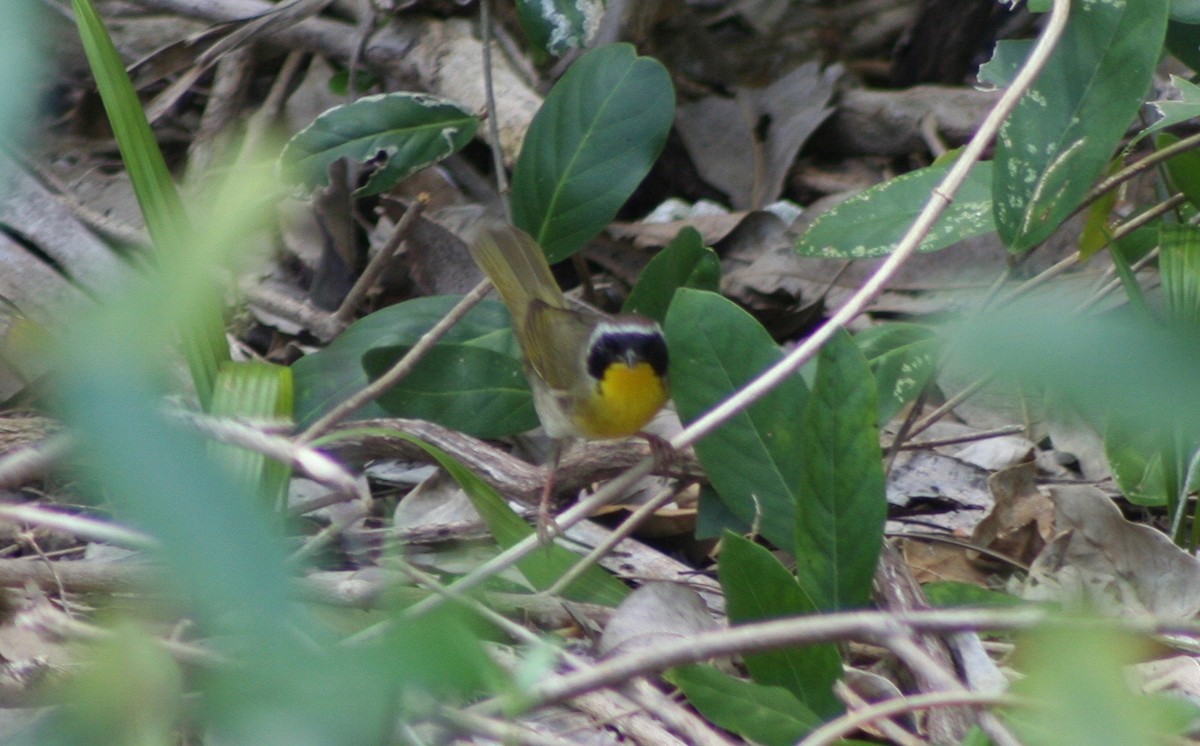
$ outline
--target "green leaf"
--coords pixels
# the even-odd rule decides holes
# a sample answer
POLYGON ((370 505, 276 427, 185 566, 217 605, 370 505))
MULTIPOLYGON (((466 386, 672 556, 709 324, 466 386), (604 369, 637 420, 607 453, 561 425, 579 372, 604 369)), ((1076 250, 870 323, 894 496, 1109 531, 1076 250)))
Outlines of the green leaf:
MULTIPOLYGON (((92 3, 88 0, 72 0, 72 6, 83 45, 146 226, 157 250, 165 256, 173 256, 183 251, 191 231, 181 200, 121 59, 92 3)), ((210 297, 196 299, 197 307, 181 326, 182 348, 201 406, 206 412, 210 405, 213 387, 220 364, 230 359, 218 296, 210 291, 210 297)))
MULTIPOLYGON (((1200 206, 1200 154, 1193 149, 1179 154, 1166 161, 1166 166, 1172 185, 1186 196, 1193 207, 1200 206)), ((1162 133, 1155 139, 1155 148, 1160 151, 1178 142, 1180 138, 1171 133, 1162 133)))
POLYGON ((1108 424, 1104 436, 1105 455, 1114 478, 1122 493, 1130 502, 1140 505, 1153 506, 1167 505, 1174 496, 1169 495, 1164 478, 1162 452, 1166 441, 1162 433, 1122 424, 1118 419, 1108 424))
POLYGON ((750 683, 733 677, 709 666, 692 665, 672 669, 663 676, 682 691, 689 701, 707 720, 748 740, 768 746, 791 746, 820 724, 820 719, 786 689, 750 683))
MULTIPOLYGON (((695 445, 696 452, 721 500, 733 515, 756 529, 778 547, 793 547, 795 503, 798 488, 797 457, 801 444, 798 424, 808 393, 802 377, 796 375, 695 445)), ((667 313, 665 329, 672 366, 672 395, 683 422, 692 422, 782 357, 781 351, 762 326, 738 306, 715 293, 681 288, 667 313)))
POLYGON ((606 3, 602 0, 516 0, 516 7, 519 21, 526 36, 534 47, 547 54, 559 57, 572 50, 584 48, 595 33, 604 14, 606 3))
POLYGON ((796 509, 796 540, 797 580, 820 610, 840 610, 864 606, 869 602, 871 585, 881 546, 886 515, 885 482, 876 420, 878 409, 873 378, 865 358, 849 336, 842 331, 821 350, 816 380, 801 419, 800 486, 796 509))
MULTIPOLYGON (((219 370, 214 391, 211 413, 216 416, 251 422, 275 422, 286 432, 291 428, 291 417, 294 407, 292 369, 283 366, 261 362, 226 362, 219 370)), ((290 466, 245 448, 212 442, 209 452, 226 465, 230 474, 248 490, 262 495, 267 506, 281 507, 291 473, 290 466)))
POLYGON ((721 271, 720 262, 714 251, 704 245, 701 235, 693 227, 685 227, 667 246, 650 260, 630 294, 622 310, 627 313, 638 313, 662 322, 676 290, 682 287, 713 291, 718 291, 721 271))
MULTIPOLYGON (((910 227, 952 164, 941 163, 916 170, 865 190, 819 215, 798 240, 796 250, 800 255, 836 259, 862 259, 890 254, 910 227)), ((923 252, 936 251, 969 237, 994 231, 991 198, 991 162, 981 162, 975 166, 950 205, 918 248, 923 252)))
MULTIPOLYGON (((464 490, 499 545, 507 549, 534 534, 534 530, 508 506, 507 502, 487 484, 450 455, 432 445, 401 431, 385 430, 388 436, 403 439, 425 450, 464 490)), ((518 568, 534 588, 542 590, 550 587, 580 560, 579 556, 553 542, 518 562, 518 568)), ((573 600, 616 607, 630 592, 625 585, 598 566, 592 566, 562 592, 564 597, 573 600)))
POLYGON ((674 117, 674 92, 667 70, 653 58, 638 57, 630 44, 616 44, 593 49, 579 58, 553 88, 529 128, 513 174, 511 204, 514 224, 534 237, 552 263, 565 259, 604 229, 647 174, 663 147, 674 117))
POLYGON ((474 137, 478 122, 476 117, 456 103, 426 94, 397 92, 366 97, 349 104, 332 108, 319 116, 307 127, 291 138, 280 156, 281 170, 286 181, 311 189, 328 183, 328 167, 339 158, 351 158, 363 163, 374 162, 379 166, 367 183, 355 193, 361 196, 372 195, 387 190, 409 175, 458 151, 474 137))
POLYGON ((1000 130, 996 148, 993 187, 995 219, 1000 236, 1012 252, 1025 252, 1050 235, 1076 208, 1098 178, 1141 105, 1152 78, 1166 31, 1167 0, 1142 0, 1136 3, 1117 0, 1104 3, 1074 2, 1069 23, 1049 62, 1000 130))
POLYGON ((1181 736, 1196 709, 1183 718, 1166 699, 1136 694, 1130 688, 1124 669, 1150 653, 1144 641, 1110 626, 1064 623, 1047 627, 1029 634, 1019 641, 1015 655, 1017 666, 1024 675, 1013 686, 1013 693, 1030 702, 1029 706, 1012 710, 1010 720, 1021 743, 1031 746, 1122 746, 1137 743, 1165 743, 1181 736))
POLYGON ((1200 228, 1189 225, 1161 225, 1159 232, 1160 255, 1159 265, 1167 317, 1170 321, 1187 329, 1196 329, 1200 323, 1200 228))
MULTIPOLYGON (((1200 115, 1200 87, 1184 78, 1174 75, 1170 75, 1171 83, 1180 93, 1180 98, 1154 102, 1150 105, 1156 109, 1160 117, 1136 137, 1134 142, 1151 133, 1189 121, 1200 115)), ((1196 38, 1200 41, 1200 31, 1196 38)), ((1159 144, 1158 149, 1162 149, 1163 144, 1159 144)))
POLYGON ((861 332, 853 338, 873 369, 879 401, 879 423, 886 423, 922 391, 932 378, 940 355, 940 341, 929 327, 916 324, 896 322, 879 325, 861 332))
MULTIPOLYGON (((338 403, 365 387, 370 382, 361 360, 372 348, 392 346, 412 346, 461 299, 444 296, 417 299, 384 308, 355 322, 326 347, 296 361, 292 366, 296 396, 296 417, 300 427, 306 427, 338 403)), ((513 335, 507 310, 497 301, 485 300, 469 311, 442 339, 444 344, 465 344, 495 351, 519 360, 519 351, 513 335)), ((362 418, 386 416, 386 412, 376 404, 370 404, 358 411, 355 416, 362 418)))
POLYGON ((0 69, 21 71, 20 75, 5 76, 0 82, 0 100, 4 101, 4 106, 0 108, 0 135, 10 142, 21 144, 35 122, 34 114, 39 92, 43 89, 49 67, 43 46, 47 41, 43 32, 51 27, 51 19, 41 14, 50 10, 35 0, 10 0, 0 5, 0 69))
POLYGON ((997 88, 1005 88, 1010 86, 1020 69, 1024 64, 1036 42, 1030 39, 1019 40, 1001 40, 996 43, 991 59, 979 67, 978 77, 981 83, 985 83, 997 88))
POLYGON ((1172 21, 1188 24, 1195 24, 1200 23, 1200 0, 1170 0, 1169 7, 1169 14, 1172 21))
MULTIPOLYGON (((408 375, 379 398, 377 402, 389 415, 429 420, 480 438, 496 438, 527 431, 537 427, 538 421, 522 363, 510 356, 471 345, 442 343, 429 350, 408 375)), ((372 349, 363 357, 362 364, 371 380, 377 379, 411 348, 390 346, 372 349)))
MULTIPOLYGON (((812 601, 803 593, 794 576, 765 548, 732 532, 725 532, 718 561, 718 577, 725 595, 728 618, 733 625, 811 614, 817 611, 812 601)), ((844 708, 833 692, 833 684, 842 677, 842 666, 836 645, 826 644, 774 650, 742 656, 746 667, 755 682, 762 685, 783 687, 801 700, 808 709, 825 719, 839 715, 844 708)))

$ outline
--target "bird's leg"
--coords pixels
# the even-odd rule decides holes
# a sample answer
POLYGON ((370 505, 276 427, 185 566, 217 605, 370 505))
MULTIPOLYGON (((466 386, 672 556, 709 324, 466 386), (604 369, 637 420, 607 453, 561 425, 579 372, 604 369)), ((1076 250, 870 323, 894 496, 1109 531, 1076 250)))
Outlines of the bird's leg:
POLYGON ((548 545, 556 534, 561 533, 555 521, 553 511, 555 492, 556 475, 563 447, 563 441, 555 439, 553 443, 550 457, 546 465, 547 472, 538 506, 536 522, 537 535, 541 544, 548 545))
POLYGON ((635 436, 646 440, 655 463, 655 470, 662 470, 674 463, 679 455, 668 440, 658 435, 646 432, 638 432, 635 436))

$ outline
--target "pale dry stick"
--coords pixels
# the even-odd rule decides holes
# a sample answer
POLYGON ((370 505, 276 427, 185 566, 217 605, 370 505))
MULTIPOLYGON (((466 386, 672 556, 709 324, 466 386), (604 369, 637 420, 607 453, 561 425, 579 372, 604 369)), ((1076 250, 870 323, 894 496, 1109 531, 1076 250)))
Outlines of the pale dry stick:
MULTIPOLYGON (((934 682, 944 691, 962 693, 970 691, 954 674, 946 670, 913 640, 910 632, 898 632, 884 638, 881 642, 911 670, 915 672, 919 671, 922 678, 927 681, 934 682)), ((977 726, 998 746, 1021 746, 1020 742, 1011 734, 1007 728, 992 712, 979 711, 975 713, 977 726)))
POLYGON ((113 546, 142 551, 158 549, 159 544, 153 537, 119 525, 72 513, 68 513, 30 504, 8 505, 0 505, 0 521, 10 521, 60 531, 87 541, 102 542, 113 546))
POLYGON ((250 117, 247 123, 242 148, 239 154, 239 162, 243 161, 246 157, 259 151, 271 126, 281 115, 285 104, 293 88, 292 83, 300 72, 303 63, 307 57, 307 52, 294 50, 288 53, 261 106, 250 117))
POLYGON ((428 195, 421 193, 408 207, 393 230, 388 240, 371 259, 341 303, 332 316, 334 322, 343 327, 348 325, 367 294, 373 287, 396 252, 413 225, 429 203, 428 195))
POLYGON ((382 376, 360 391, 340 403, 310 426, 297 440, 302 443, 308 443, 326 433, 339 422, 366 404, 376 399, 409 373, 416 365, 461 318, 484 298, 491 289, 491 281, 484 280, 464 296, 438 323, 431 327, 405 355, 382 376))
POLYGON ((315 481, 340 492, 366 502, 370 502, 370 496, 363 484, 342 465, 327 455, 305 444, 284 436, 271 433, 245 423, 188 412, 177 411, 170 414, 187 421, 203 433, 221 442, 250 450, 289 465, 308 476, 315 481))
POLYGON ((901 697, 872 704, 829 721, 808 734, 796 746, 830 746, 864 726, 882 719, 919 710, 940 707, 976 706, 980 707, 1003 706, 1015 706, 1024 704, 1023 700, 1011 695, 962 691, 958 692, 939 692, 901 697))
MULTIPOLYGON (((885 738, 899 746, 928 746, 928 742, 922 738, 915 736, 890 717, 884 717, 873 720, 874 726, 885 738)), ((841 679, 834 683, 833 690, 846 706, 847 714, 859 711, 869 705, 868 701, 863 698, 841 679)), ((863 723, 858 727, 863 727, 867 723, 863 723)))
POLYGON ((657 510, 675 497, 679 490, 672 484, 663 489, 647 502, 641 505, 612 532, 606 540, 595 547, 577 562, 550 587, 543 591, 546 595, 552 596, 557 594, 574 582, 591 567, 596 564, 618 544, 630 536, 637 527, 657 510))
POLYGON ((1120 170, 1098 184, 1086 195, 1076 211, 1081 210, 1095 201, 1108 191, 1151 167, 1164 162, 1184 152, 1200 147, 1200 134, 1194 134, 1160 150, 1151 153, 1134 163, 1120 170))
MULTIPOLYGON (((669 442, 675 451, 683 450, 709 434, 789 378, 815 355, 818 350, 842 327, 865 310, 913 253, 964 181, 972 165, 978 160, 987 144, 1045 63, 1063 31, 1069 11, 1070 0, 1054 0, 1049 20, 1023 68, 983 122, 896 249, 857 292, 828 320, 790 353, 736 393, 692 423, 669 442)), ((559 516, 555 521, 561 530, 590 515, 593 510, 608 503, 654 467, 654 458, 647 458, 559 516)), ((508 568, 541 546, 537 536, 532 534, 456 581, 455 586, 465 590, 508 568)), ((437 597, 430 597, 408 609, 409 614, 425 613, 441 603, 437 597)))
POLYGON ((985 630, 1002 631, 1023 631, 1042 626, 1076 630, 1080 628, 1117 629, 1144 636, 1176 636, 1191 639, 1200 638, 1200 622, 1152 617, 1085 620, 1076 617, 1057 619, 1047 610, 1036 608, 993 608, 889 612, 844 612, 760 622, 692 635, 683 640, 662 643, 653 648, 611 658, 588 670, 545 679, 530 689, 525 700, 531 707, 566 700, 582 692, 620 684, 634 677, 650 675, 669 668, 719 657, 758 652, 780 648, 852 640, 880 641, 900 630, 908 629, 914 634, 947 634, 985 630))
POLYGON ((918 442, 907 441, 901 444, 898 450, 921 450, 973 442, 1023 433, 1026 429, 1020 425, 1010 425, 991 430, 957 436, 918 442))
POLYGON ((502 744, 517 744, 521 746, 572 746, 575 742, 557 737, 545 735, 526 727, 512 723, 456 709, 446 705, 439 705, 435 717, 462 733, 480 735, 502 744))
MULTIPOLYGON (((706 726, 698 717, 675 702, 644 680, 635 680, 629 688, 617 690, 615 694, 626 699, 686 736, 697 746, 729 746, 729 742, 706 726)), ((435 578, 403 560, 399 560, 399 568, 416 583, 473 612, 519 641, 533 645, 544 644, 538 636, 469 595, 459 594, 435 578)), ((589 667, 590 663, 565 649, 559 649, 563 661, 578 671, 589 667)), ((473 708, 486 712, 502 711, 504 704, 496 698, 476 704, 473 708)))
POLYGON ((71 447, 71 437, 65 434, 56 434, 36 443, 20 447, 0 457, 0 489, 9 489, 21 486, 41 477, 56 463, 67 455, 71 447))
POLYGON ((986 376, 975 381, 953 396, 915 424, 908 432, 907 438, 911 439, 930 427, 952 410, 991 382, 991 376, 986 376))
MULTIPOLYGON (((1118 240, 1163 214, 1183 204, 1187 201, 1186 195, 1179 193, 1140 214, 1133 219, 1122 225, 1113 233, 1112 241, 1118 240)), ((1119 278, 1104 282, 1102 277, 1100 286, 1093 293, 1076 311, 1083 311, 1089 309, 1121 285, 1119 278)), ((1159 248, 1156 248, 1130 266, 1131 273, 1135 273, 1159 256, 1159 248)), ((1108 277, 1116 271, 1111 268, 1105 272, 1104 277, 1108 277)))

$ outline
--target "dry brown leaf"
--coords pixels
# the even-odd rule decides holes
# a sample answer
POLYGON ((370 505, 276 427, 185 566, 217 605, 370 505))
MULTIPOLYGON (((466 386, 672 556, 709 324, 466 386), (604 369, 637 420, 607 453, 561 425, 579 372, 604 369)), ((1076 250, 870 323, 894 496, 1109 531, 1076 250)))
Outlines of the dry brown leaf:
POLYGON ((664 642, 685 639, 697 633, 716 629, 718 625, 699 594, 687 587, 676 583, 656 582, 641 586, 619 606, 605 629, 598 644, 598 652, 602 657, 655 648, 664 642))
POLYGON ((983 587, 987 586, 988 577, 968 556, 970 550, 964 547, 935 541, 900 539, 899 548, 916 581, 920 584, 938 581, 950 581, 968 583, 983 587))
POLYGON ((1050 496, 1055 508, 1055 523, 1059 534, 1033 562, 1023 595, 1029 600, 1051 600, 1068 604, 1082 604, 1101 612, 1124 616, 1149 613, 1168 618, 1191 618, 1200 612, 1200 560, 1178 547, 1163 533, 1151 527, 1126 520, 1111 499, 1096 487, 1072 485, 1050 488, 1050 496))
POLYGON ((1031 460, 996 472, 987 481, 994 499, 994 507, 975 529, 973 543, 992 550, 1023 564, 1030 564, 1054 535, 1054 505, 1036 486, 1036 464, 1031 460))

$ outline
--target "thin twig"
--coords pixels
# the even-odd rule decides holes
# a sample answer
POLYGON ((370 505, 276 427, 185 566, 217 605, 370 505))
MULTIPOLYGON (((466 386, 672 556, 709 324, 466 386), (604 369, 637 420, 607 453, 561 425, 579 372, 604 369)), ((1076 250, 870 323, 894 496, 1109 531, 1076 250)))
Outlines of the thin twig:
POLYGON ((374 286, 409 231, 429 202, 429 195, 422 193, 413 200, 397 224, 388 240, 372 258, 342 302, 339 308, 333 313, 333 320, 343 327, 349 324, 366 295, 374 286))
POLYGON ((641 505, 603 541, 577 562, 567 571, 549 588, 543 592, 547 595, 554 596, 577 580, 584 572, 597 563, 622 541, 630 536, 638 526, 653 514, 656 510, 672 500, 680 492, 675 485, 668 485, 647 502, 641 505))
POLYGON ((1012 695, 960 691, 956 692, 939 692, 895 698, 872 704, 829 721, 808 734, 797 746, 829 746, 867 725, 882 719, 919 710, 938 707, 977 706, 1017 706, 1025 703, 1012 695))
MULTIPOLYGON (((865 727, 869 722, 874 723, 874 727, 888 740, 900 746, 927 746, 928 742, 911 733, 890 717, 878 717, 866 722, 856 722, 855 729, 865 727)), ((849 686, 844 679, 834 682, 834 693, 847 705, 847 713, 844 717, 848 717, 870 706, 868 702, 849 686)))
POLYGON ((0 489, 11 489, 19 487, 43 476, 50 468, 67 454, 71 446, 70 436, 63 434, 56 434, 36 443, 20 447, 0 457, 0 489))
POLYGON ((1171 145, 1151 153, 1100 182, 1090 190, 1078 207, 1076 211, 1082 210, 1114 187, 1128 180, 1151 167, 1164 162, 1184 152, 1200 147, 1200 133, 1182 139, 1171 145))
POLYGON ((945 415, 991 382, 991 376, 986 376, 973 382, 953 396, 913 426, 908 434, 908 438, 913 438, 934 424, 945 415))
POLYGON ((1026 429, 1020 425, 1012 425, 990 430, 956 436, 917 442, 905 442, 899 446, 899 450, 922 450, 979 441, 1023 433, 1026 429))
POLYGON ((460 319, 486 296, 491 287, 490 281, 485 280, 469 292, 402 357, 393 367, 377 380, 339 404, 309 427, 297 440, 302 443, 308 443, 326 433, 343 419, 384 393, 410 372, 415 366, 460 319))
POLYGON ((107 521, 103 521, 74 513, 69 513, 31 504, 9 505, 0 505, 0 521, 10 521, 64 532, 86 541, 103 542, 114 546, 137 550, 151 550, 159 547, 158 542, 151 536, 107 521))
POLYGON ((1137 635, 1171 635, 1190 638, 1200 637, 1200 622, 1161 618, 1096 619, 1086 620, 1075 617, 1056 618, 1046 609, 1031 607, 1016 608, 964 609, 899 612, 879 612, 873 611, 833 613, 747 624, 717 631, 697 633, 679 641, 663 642, 653 648, 611 658, 588 670, 545 679, 525 693, 530 707, 564 701, 583 692, 620 684, 634 677, 648 675, 677 666, 722 657, 795 646, 853 640, 882 641, 899 630, 907 629, 916 634, 943 634, 983 630, 1004 631, 1022 631, 1041 626, 1064 626, 1074 630, 1085 628, 1126 630, 1137 635))

